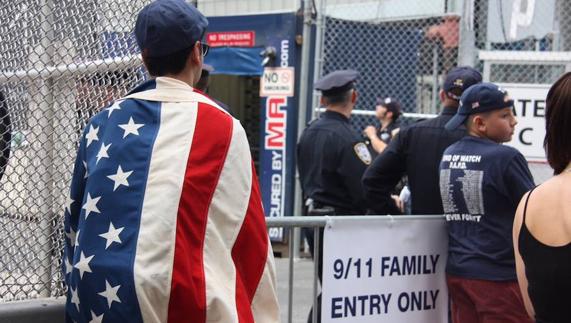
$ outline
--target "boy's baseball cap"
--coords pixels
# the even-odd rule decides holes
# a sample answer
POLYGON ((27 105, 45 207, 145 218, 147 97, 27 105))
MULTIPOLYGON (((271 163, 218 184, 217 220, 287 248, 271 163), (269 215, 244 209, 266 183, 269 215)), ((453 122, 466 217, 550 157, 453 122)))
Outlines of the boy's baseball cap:
POLYGON ((459 66, 461 67, 456 67, 449 71, 446 77, 443 85, 443 89, 450 98, 457 100, 459 100, 462 93, 471 86, 478 83, 482 83, 482 76, 480 72, 471 67, 465 66, 459 66))
POLYGON ((137 43, 141 51, 145 51, 149 57, 160 57, 168 55, 192 46, 201 39, 208 25, 207 19, 192 5, 182 0, 156 0, 143 8, 138 15, 134 31, 137 43))
POLYGON ((492 83, 481 83, 472 86, 463 93, 460 99, 460 105, 456 114, 444 127, 448 130, 452 130, 463 124, 469 115, 502 109, 508 107, 513 107, 514 101, 508 96, 507 92, 496 85, 492 83))

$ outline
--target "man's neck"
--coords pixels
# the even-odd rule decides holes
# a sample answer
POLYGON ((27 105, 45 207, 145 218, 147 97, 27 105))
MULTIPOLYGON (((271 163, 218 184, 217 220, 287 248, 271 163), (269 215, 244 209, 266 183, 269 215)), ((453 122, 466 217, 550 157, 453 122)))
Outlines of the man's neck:
POLYGON ((386 129, 392 122, 392 120, 390 119, 386 120, 385 119, 381 120, 381 129, 386 129))
POLYGON ((183 82, 187 84, 192 87, 194 87, 197 81, 199 80, 194 78, 195 73, 193 73, 193 71, 186 69, 181 72, 182 73, 174 74, 168 74, 163 76, 167 77, 172 78, 183 82))
POLYGON ((348 119, 351 117, 351 113, 352 109, 353 108, 348 105, 341 106, 335 105, 329 105, 328 107, 327 105, 327 110, 339 113, 343 115, 348 119))
POLYGON ((487 136, 486 133, 481 132, 474 129, 468 129, 468 135, 474 137, 480 138, 483 139, 487 139, 493 141, 497 143, 502 143, 497 141, 487 136))

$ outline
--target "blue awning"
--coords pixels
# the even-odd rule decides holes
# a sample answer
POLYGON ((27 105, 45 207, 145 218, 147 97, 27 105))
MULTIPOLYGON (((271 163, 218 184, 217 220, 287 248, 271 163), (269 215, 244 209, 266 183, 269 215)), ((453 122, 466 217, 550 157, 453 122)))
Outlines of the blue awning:
POLYGON ((213 75, 220 74, 246 76, 259 75, 263 74, 262 57, 258 54, 264 49, 260 47, 245 48, 241 47, 217 47, 211 48, 205 59, 205 63, 212 65, 214 68, 213 75))

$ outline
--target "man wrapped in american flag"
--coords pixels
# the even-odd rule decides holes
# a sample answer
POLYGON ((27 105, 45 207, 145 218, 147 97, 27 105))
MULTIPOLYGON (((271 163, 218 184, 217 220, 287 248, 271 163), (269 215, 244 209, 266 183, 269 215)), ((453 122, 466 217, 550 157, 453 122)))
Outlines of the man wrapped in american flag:
POLYGON ((258 184, 245 132, 240 124, 212 100, 191 86, 200 78, 203 58, 209 48, 201 41, 208 23, 201 13, 183 0, 159 0, 148 5, 138 15, 134 32, 146 67, 153 79, 142 84, 91 119, 81 138, 65 214, 65 232, 64 273, 67 286, 66 321, 79 322, 278 322, 279 317, 273 256, 266 229, 258 184))

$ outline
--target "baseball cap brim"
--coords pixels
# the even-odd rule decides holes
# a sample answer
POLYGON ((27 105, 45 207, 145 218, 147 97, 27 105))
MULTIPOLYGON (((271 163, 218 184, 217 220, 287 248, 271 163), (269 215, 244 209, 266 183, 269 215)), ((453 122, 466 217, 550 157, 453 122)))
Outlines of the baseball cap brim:
POLYGON ((446 123, 445 128, 447 130, 453 130, 457 128, 464 123, 468 116, 469 115, 465 115, 459 114, 458 113, 453 117, 446 123))

